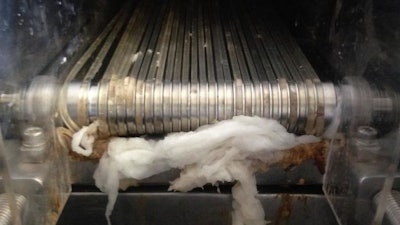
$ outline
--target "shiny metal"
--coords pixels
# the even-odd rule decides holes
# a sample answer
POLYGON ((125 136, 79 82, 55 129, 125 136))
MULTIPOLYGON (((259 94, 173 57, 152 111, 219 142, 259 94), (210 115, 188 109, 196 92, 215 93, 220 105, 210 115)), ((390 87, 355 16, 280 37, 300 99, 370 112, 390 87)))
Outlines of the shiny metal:
POLYGON ((346 77, 340 88, 340 92, 343 104, 343 119, 350 128, 351 132, 356 133, 359 126, 368 125, 372 124, 376 126, 376 129, 383 128, 389 128, 387 131, 395 127, 400 118, 400 102, 399 96, 395 91, 391 90, 387 87, 376 88, 376 84, 371 85, 364 79, 360 77, 346 77))
MULTIPOLYGON (((232 1, 213 1, 191 2, 162 1, 159 5, 153 2, 139 1, 132 13, 128 10, 124 10, 116 16, 87 50, 68 74, 60 93, 53 77, 37 77, 21 95, 21 104, 16 104, 21 118, 27 117, 31 119, 44 118, 54 112, 55 101, 59 94, 58 111, 66 126, 73 131, 98 119, 105 121, 100 126, 100 133, 107 136, 119 136, 176 132, 193 130, 202 125, 231 118, 236 115, 257 116, 276 119, 291 132, 321 135, 326 127, 333 120, 337 105, 343 104, 343 120, 349 122, 353 128, 373 122, 392 123, 399 120, 400 110, 399 97, 390 90, 383 91, 371 88, 367 82, 358 78, 347 78, 343 84, 336 87, 331 83, 322 83, 292 38, 271 12, 260 11, 255 5, 232 1), (218 10, 221 4, 225 5, 225 10, 218 10)), ((1 101, 12 101, 12 96, 4 95, 1 101)))
POLYGON ((284 31, 284 26, 276 25, 274 11, 260 13, 256 5, 221 1, 187 2, 163 1, 158 4, 153 2, 139 1, 130 17, 122 14, 113 19, 114 27, 108 26, 88 50, 66 79, 60 101, 66 105, 59 105, 61 116, 69 129, 75 130, 97 119, 105 121, 100 128, 102 134, 116 136, 173 132, 193 130, 202 125, 230 118, 236 115, 260 116, 277 119, 290 130, 300 133, 321 134, 324 126, 329 122, 336 104, 336 94, 333 85, 319 83, 318 77, 288 32, 284 31), (87 72, 81 69, 93 53, 93 49, 101 49, 87 72), (105 51, 110 51, 111 58, 107 59, 105 51), (105 66, 103 71, 98 69, 102 62, 105 66), (121 31, 121 37, 112 35, 121 31), (108 47, 113 43, 117 43, 115 48, 108 47), (225 10, 219 10, 223 3, 225 10))
MULTIPOLYGON (((77 119, 78 119, 78 104, 75 104, 81 101, 79 101, 79 97, 81 86, 80 84, 73 83, 68 86, 68 96, 69 97, 65 98, 65 106, 68 112, 70 117, 77 119)), ((88 99, 92 100, 91 95, 87 96, 88 99)), ((96 98, 98 98, 98 93, 96 93, 96 98)), ((61 95, 61 101, 63 98, 62 97, 61 95)))
POLYGON ((324 115, 332 115, 337 103, 335 90, 334 86, 328 83, 315 83, 310 80, 305 82, 289 83, 284 79, 274 83, 265 82, 256 84, 252 82, 243 83, 240 79, 233 82, 225 82, 223 87, 217 84, 197 83, 181 83, 179 89, 173 87, 173 83, 161 83, 157 81, 135 82, 135 78, 127 77, 125 78, 111 80, 108 84, 100 83, 99 88, 95 85, 89 88, 81 89, 77 83, 71 84, 67 95, 69 112, 72 118, 78 120, 79 117, 94 118, 99 118, 108 122, 110 135, 118 135, 163 133, 193 130, 202 125, 210 123, 209 118, 217 118, 218 120, 229 119, 233 116, 240 115, 258 116, 277 119, 291 131, 321 135, 326 124, 332 119, 324 115), (90 105, 90 110, 78 112, 77 108, 83 108, 80 104, 90 105), (210 102, 216 102, 224 109, 219 111, 213 104, 210 108, 210 102), (100 112, 100 105, 107 105, 107 111, 100 112), (300 129, 305 126, 298 126, 306 121, 305 130, 300 129), (142 97, 143 85, 145 85, 145 96, 142 97), (269 99, 268 103, 257 99, 269 99), (137 82, 136 87, 129 86, 137 82), (135 105, 135 109, 127 108, 135 105), (127 105, 127 100, 133 101, 127 105), (142 96, 138 99, 133 96, 142 96))
POLYGON ((42 127, 29 127, 23 130, 22 137, 22 144, 20 148, 21 157, 21 161, 25 163, 41 163, 46 159, 49 145, 49 140, 48 136, 45 132, 42 127))
POLYGON ((73 119, 77 121, 80 117, 91 118, 83 126, 97 118, 107 121, 109 127, 103 127, 103 132, 119 136, 142 134, 166 133, 193 130, 200 126, 219 120, 229 119, 237 115, 257 116, 276 119, 291 132, 321 135, 326 127, 333 120, 340 98, 343 105, 343 120, 353 126, 360 124, 372 124, 376 118, 384 122, 390 119, 379 119, 383 116, 389 117, 392 122, 398 121, 399 102, 396 95, 392 96, 388 93, 379 92, 374 89, 364 80, 357 82, 355 78, 347 78, 352 82, 336 87, 331 83, 324 83, 308 79, 304 81, 290 82, 283 78, 276 81, 267 81, 257 82, 250 79, 246 82, 241 79, 225 80, 218 82, 211 82, 206 81, 198 82, 180 81, 179 83, 169 82, 154 79, 141 81, 134 77, 126 77, 96 84, 90 84, 90 88, 80 88, 87 83, 71 83, 67 94, 68 112, 73 119), (77 108, 85 108, 79 104, 90 105, 90 110, 78 112, 77 108))
POLYGON ((60 94, 59 87, 59 83, 56 77, 52 76, 35 76, 26 87, 18 87, 14 85, 1 84, 0 97, 0 118, 8 120, 11 118, 35 124, 40 124, 46 120, 47 120, 55 115, 57 108, 58 95, 60 94))
POLYGON ((48 120, 48 118, 52 117, 56 111, 56 103, 58 98, 59 92, 59 87, 58 82, 56 78, 51 76, 36 76, 32 81, 29 86, 26 90, 27 91, 20 94, 22 94, 21 98, 22 104, 18 105, 22 108, 19 109, 20 117, 22 119, 32 121, 39 121, 48 120))
MULTIPOLYGON (((9 199, 7 195, 8 194, 0 194, 0 225, 12 225, 12 212, 9 205, 9 199)), ((17 194, 15 194, 15 202, 17 209, 17 211, 18 215, 16 216, 22 217, 23 213, 23 209, 25 206, 27 202, 25 197, 21 195, 17 194)))
POLYGON ((255 5, 232 1, 212 1, 190 2, 161 1, 159 5, 153 2, 139 1, 131 16, 118 16, 114 21, 116 26, 107 28, 109 33, 102 35, 103 47, 98 40, 84 55, 82 62, 86 62, 95 48, 101 49, 102 54, 98 54, 91 68, 98 68, 78 75, 82 66, 77 65, 66 81, 61 100, 60 113, 67 127, 75 131, 97 119, 104 121, 100 128, 102 134, 116 136, 176 132, 193 130, 200 126, 220 120, 229 119, 236 115, 257 116, 276 119, 291 132, 321 135, 328 124, 334 119, 337 105, 343 103, 344 121, 351 122, 356 126, 366 124, 384 115, 387 121, 395 121, 400 108, 398 99, 390 91, 382 92, 372 89, 366 81, 354 78, 348 78, 343 85, 336 87, 331 83, 322 83, 295 42, 269 9, 260 9, 255 5), (94 75, 101 63, 105 65, 104 72, 94 75), (114 34, 121 31, 123 35, 118 39, 114 34), (106 58, 105 51, 110 51, 111 59, 106 58), (109 47, 111 43, 117 43, 114 49, 109 47), (222 4, 225 10, 219 10, 222 4))

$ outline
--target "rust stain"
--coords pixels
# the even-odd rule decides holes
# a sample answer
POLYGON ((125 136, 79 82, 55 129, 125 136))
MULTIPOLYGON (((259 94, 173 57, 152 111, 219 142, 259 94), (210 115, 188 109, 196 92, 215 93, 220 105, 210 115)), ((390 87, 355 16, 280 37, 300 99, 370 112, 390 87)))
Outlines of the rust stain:
POLYGON ((288 168, 299 165, 305 161, 310 160, 310 159, 314 160, 316 165, 321 173, 323 174, 325 171, 326 154, 327 154, 329 144, 327 140, 323 140, 315 143, 303 144, 299 145, 286 151, 282 159, 278 164, 279 164, 285 168, 288 168))
POLYGON ((302 201, 306 204, 308 200, 308 197, 305 195, 299 195, 298 197, 297 195, 297 200, 300 201, 302 201))
POLYGON ((93 153, 89 156, 87 157, 74 152, 71 149, 72 135, 73 135, 72 131, 62 127, 58 127, 60 128, 57 128, 57 132, 61 140, 59 141, 63 142, 65 148, 67 148, 70 159, 77 161, 92 161, 97 162, 102 156, 107 149, 109 144, 110 138, 102 138, 96 139, 93 145, 93 153))
POLYGON ((281 202, 275 217, 274 222, 275 225, 283 225, 287 224, 289 218, 290 218, 292 211, 292 199, 293 197, 289 194, 281 194, 277 195, 281 198, 281 202))
MULTIPOLYGON (((270 161, 265 162, 259 159, 253 159, 252 164, 253 167, 256 171, 267 172, 271 165, 278 165, 282 167, 286 170, 299 165, 304 162, 308 160, 314 160, 315 164, 319 170, 322 175, 325 171, 325 166, 327 151, 328 153, 329 140, 324 140, 315 143, 303 144, 299 145, 285 151, 284 152, 282 158, 278 161, 274 161, 270 162, 270 161)), ((307 182, 303 179, 300 179, 298 182, 299 185, 303 185, 307 182)))
MULTIPOLYGON (((62 211, 68 196, 69 184, 68 178, 65 173, 65 165, 63 160, 64 158, 64 152, 59 143, 54 143, 53 148, 55 149, 49 153, 49 158, 52 158, 51 165, 55 167, 50 171, 48 183, 46 182, 44 195, 43 198, 44 207, 46 207, 46 215, 45 224, 55 224, 57 221, 62 211)), ((64 130, 62 130, 63 133, 68 133, 64 130)), ((52 138, 56 139, 56 135, 52 138)), ((59 132, 59 130, 56 131, 59 132)), ((56 142, 56 140, 53 141, 56 142)))
POLYGON ((147 217, 148 207, 148 198, 144 195, 140 195, 137 199, 137 204, 135 204, 135 216, 137 217, 136 220, 137 221, 140 223, 146 224, 147 217))

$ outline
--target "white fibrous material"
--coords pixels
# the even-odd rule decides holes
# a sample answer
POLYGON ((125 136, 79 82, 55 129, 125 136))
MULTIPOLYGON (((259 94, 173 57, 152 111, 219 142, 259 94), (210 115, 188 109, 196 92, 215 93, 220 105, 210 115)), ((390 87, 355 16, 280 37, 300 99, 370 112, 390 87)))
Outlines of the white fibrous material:
MULTIPOLYGON (((300 144, 310 143, 320 141, 314 136, 296 136, 287 132, 285 128, 275 120, 256 117, 237 116, 232 119, 201 127, 195 131, 189 132, 173 133, 158 141, 141 138, 112 138, 109 143, 108 150, 103 155, 94 175, 96 186, 108 194, 108 204, 106 210, 106 215, 109 223, 109 219, 118 194, 119 180, 129 178, 140 180, 174 168, 181 169, 180 177, 172 182, 169 190, 185 192, 209 184, 215 185, 219 182, 236 182, 232 188, 233 202, 232 224, 237 225, 265 225, 264 213, 261 203, 255 196, 257 192, 255 175, 256 169, 252 165, 253 160, 259 160, 268 164, 276 163, 282 158, 284 151, 300 144)), ((83 128, 73 138, 85 137, 80 132, 86 133, 87 128, 83 128)))
POLYGON ((94 142, 97 137, 97 129, 99 125, 98 121, 96 121, 89 125, 90 126, 85 126, 73 135, 71 145, 73 151, 77 153, 82 155, 87 156, 91 155, 93 151, 93 146, 94 142))

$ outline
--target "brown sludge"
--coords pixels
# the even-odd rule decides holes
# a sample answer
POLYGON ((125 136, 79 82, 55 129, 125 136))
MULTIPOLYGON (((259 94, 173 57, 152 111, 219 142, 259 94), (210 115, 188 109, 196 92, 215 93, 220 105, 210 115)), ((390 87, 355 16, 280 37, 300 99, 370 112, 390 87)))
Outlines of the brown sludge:
POLYGON ((306 144, 302 144, 290 149, 284 153, 282 160, 278 164, 282 165, 282 167, 287 168, 298 165, 308 160, 314 160, 316 165, 321 173, 322 175, 325 171, 325 164, 328 146, 329 143, 328 140, 324 140, 314 143, 306 144))
POLYGON ((108 148, 108 143, 109 145, 110 138, 100 139, 96 139, 93 145, 93 153, 89 156, 87 157, 72 151, 71 148, 72 137, 73 133, 69 130, 65 128, 61 127, 57 129, 58 135, 65 146, 68 150, 69 155, 72 160, 77 161, 99 161, 103 154, 108 148))

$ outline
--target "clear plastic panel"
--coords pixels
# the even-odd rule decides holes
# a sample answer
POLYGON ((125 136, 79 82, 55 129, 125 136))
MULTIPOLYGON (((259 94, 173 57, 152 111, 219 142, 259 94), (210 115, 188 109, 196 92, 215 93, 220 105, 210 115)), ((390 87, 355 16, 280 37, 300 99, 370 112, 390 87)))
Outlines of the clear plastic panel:
POLYGON ((16 218, 20 218, 22 224, 42 225, 55 224, 71 191, 67 152, 58 143, 55 129, 61 124, 56 112, 58 97, 60 88, 59 84, 65 77, 69 68, 73 65, 85 50, 91 41, 120 7, 122 0, 112 1, 98 0, 80 1, 69 0, 51 1, 27 1, 21 0, 9 1, 0 1, 0 132, 0 204, 0 224, 19 224, 16 218))
POLYGON ((341 126, 331 143, 327 163, 327 168, 323 183, 323 190, 339 223, 343 225, 369 224, 374 225, 382 224, 387 202, 385 196, 391 192, 399 161, 399 138, 397 124, 386 125, 381 121, 375 124, 374 119, 378 117, 385 117, 383 105, 391 101, 390 106, 395 107, 396 98, 392 98, 388 95, 371 88, 365 80, 352 78, 347 80, 341 87, 342 99, 341 126), (374 203, 374 197, 380 192, 384 197, 374 203))
POLYGON ((7 210, 11 224, 55 224, 69 195, 70 191, 69 176, 66 158, 66 154, 55 141, 54 120, 50 116, 46 122, 42 121, 41 125, 28 123, 21 124, 22 132, 20 138, 2 138, 0 143, 2 170, 0 193, 1 194, 5 193, 8 197, 3 201, 3 205, 7 210))

